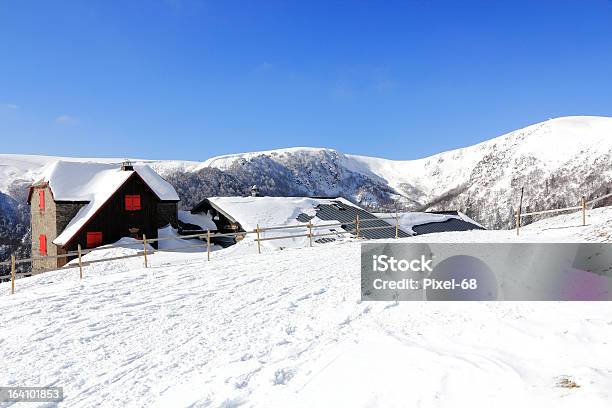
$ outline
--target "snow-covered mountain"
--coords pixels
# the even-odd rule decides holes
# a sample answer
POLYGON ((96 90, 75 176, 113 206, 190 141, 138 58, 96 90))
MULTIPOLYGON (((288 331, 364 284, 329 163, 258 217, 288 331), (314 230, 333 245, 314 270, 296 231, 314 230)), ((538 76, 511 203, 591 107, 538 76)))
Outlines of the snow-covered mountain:
MULTIPOLYGON (((445 152, 417 160, 398 161, 346 154, 326 148, 295 148, 219 156, 202 162, 167 160, 160 161, 138 160, 149 164, 172 183, 180 194, 184 208, 189 208, 205 197, 215 195, 246 195, 253 184, 257 184, 263 194, 281 196, 342 196, 362 206, 380 211, 399 209, 459 210, 489 228, 507 228, 513 224, 513 210, 517 205, 520 188, 525 187, 525 207, 531 210, 578 204, 581 196, 596 197, 610 191, 612 177, 612 118, 580 116, 553 119, 524 128, 473 146, 445 152)), ((45 165, 59 158, 47 156, 0 155, 0 191, 22 202, 25 186, 39 175, 45 165)), ((64 158, 63 160, 119 163, 121 159, 90 159, 64 158)))
POLYGON ((609 189, 612 173, 612 118, 596 117, 564 117, 533 125, 473 146, 441 153, 421 160, 397 161, 345 154, 329 149, 298 148, 223 156, 210 159, 201 164, 187 166, 183 170, 196 171, 207 168, 215 168, 227 172, 234 172, 240 167, 251 173, 265 173, 277 166, 289 170, 295 185, 301 186, 305 194, 343 195, 363 205, 373 207, 388 206, 389 201, 400 203, 404 209, 458 209, 491 227, 506 227, 512 222, 512 207, 516 207, 519 189, 525 186, 525 204, 530 209, 576 204, 582 195, 594 197, 609 189), (352 184, 351 180, 359 180, 363 184, 352 184), (377 195, 367 189, 377 188, 377 195))

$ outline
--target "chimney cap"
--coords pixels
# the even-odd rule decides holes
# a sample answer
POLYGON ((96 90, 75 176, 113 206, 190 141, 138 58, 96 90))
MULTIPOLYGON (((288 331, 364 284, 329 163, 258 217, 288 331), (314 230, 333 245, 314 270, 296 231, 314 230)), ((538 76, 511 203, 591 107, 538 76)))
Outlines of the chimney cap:
POLYGON ((121 170, 124 171, 132 171, 134 170, 132 162, 128 159, 124 159, 121 164, 121 170))

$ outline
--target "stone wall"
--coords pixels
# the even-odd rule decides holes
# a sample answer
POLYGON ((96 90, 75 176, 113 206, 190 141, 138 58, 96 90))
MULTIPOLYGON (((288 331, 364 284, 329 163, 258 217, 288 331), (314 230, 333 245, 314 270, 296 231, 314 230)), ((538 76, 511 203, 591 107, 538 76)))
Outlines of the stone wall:
MULTIPOLYGON (((39 238, 43 233, 46 237, 47 247, 47 256, 57 256, 57 247, 51 242, 57 237, 56 220, 56 206, 49 187, 38 187, 33 189, 30 206, 32 239, 31 244, 32 251, 31 252, 33 258, 42 256, 39 244, 39 238), (40 209, 40 199, 39 192, 44 190, 44 198, 45 204, 44 209, 40 209)), ((33 272, 39 272, 48 269, 53 269, 57 267, 57 260, 52 258, 51 259, 37 260, 32 261, 32 268, 33 272)))

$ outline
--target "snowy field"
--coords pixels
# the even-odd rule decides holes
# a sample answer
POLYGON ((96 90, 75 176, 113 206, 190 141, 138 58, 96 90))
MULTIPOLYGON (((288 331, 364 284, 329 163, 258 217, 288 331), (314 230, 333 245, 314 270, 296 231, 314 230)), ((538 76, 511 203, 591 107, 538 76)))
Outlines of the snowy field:
MULTIPOLYGON (((18 280, 16 294, 10 297, 8 283, 0 284, 1 329, 0 334, 0 385, 63 386, 66 399, 60 406, 259 407, 607 407, 612 405, 612 309, 609 302, 520 302, 488 303, 360 302, 359 243, 355 241, 257 254, 253 242, 245 241, 233 247, 213 252, 210 263, 204 253, 160 253, 150 256, 151 267, 144 270, 141 257, 86 266, 82 282, 75 268, 18 280)), ((612 207, 589 212, 588 227, 582 227, 579 213, 560 216, 523 228, 518 239, 514 231, 474 231, 436 234, 404 239, 403 242, 554 242, 612 241, 612 207)), ((129 248, 88 255, 99 257, 131 252, 129 248)))

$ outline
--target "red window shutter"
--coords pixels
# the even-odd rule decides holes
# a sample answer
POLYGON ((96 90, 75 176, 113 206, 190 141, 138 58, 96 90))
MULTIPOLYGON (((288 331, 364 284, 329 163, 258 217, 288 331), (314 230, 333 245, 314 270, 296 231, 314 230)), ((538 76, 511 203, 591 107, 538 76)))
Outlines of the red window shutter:
POLYGON ((87 247, 90 248, 98 246, 102 244, 103 239, 102 232, 87 232, 87 237, 86 235, 87 241, 87 247))
POLYGON ((45 193, 44 189, 40 189, 39 192, 39 209, 44 210, 45 208, 45 193))
POLYGON ((125 209, 128 211, 133 211, 140 210, 141 208, 141 202, 140 195, 126 195, 125 198, 125 209))
POLYGON ((42 234, 40 235, 39 236, 39 253, 46 256, 47 254, 47 248, 46 235, 42 234))

